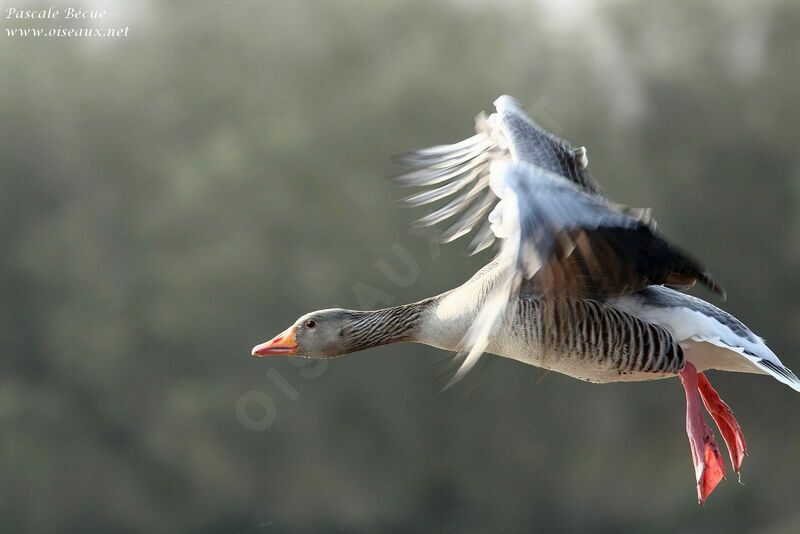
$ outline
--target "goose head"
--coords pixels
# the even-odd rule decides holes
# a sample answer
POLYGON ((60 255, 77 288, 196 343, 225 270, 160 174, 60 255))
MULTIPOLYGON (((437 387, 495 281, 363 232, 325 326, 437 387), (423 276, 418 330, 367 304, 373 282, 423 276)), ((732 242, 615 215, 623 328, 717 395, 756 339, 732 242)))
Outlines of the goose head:
POLYGON ((345 309, 327 309, 312 312, 304 315, 296 320, 294 324, 267 342, 259 344, 252 349, 252 355, 260 357, 272 355, 292 355, 308 357, 325 358, 338 356, 351 352, 348 348, 352 330, 348 328, 353 319, 353 312, 345 309))
POLYGON ((425 310, 433 303, 435 299, 427 299, 418 303, 409 304, 373 311, 359 311, 336 308, 316 311, 302 316, 290 327, 270 340, 254 347, 251 352, 253 356, 290 355, 319 358, 330 358, 385 344, 413 341, 418 341, 421 321, 425 310))

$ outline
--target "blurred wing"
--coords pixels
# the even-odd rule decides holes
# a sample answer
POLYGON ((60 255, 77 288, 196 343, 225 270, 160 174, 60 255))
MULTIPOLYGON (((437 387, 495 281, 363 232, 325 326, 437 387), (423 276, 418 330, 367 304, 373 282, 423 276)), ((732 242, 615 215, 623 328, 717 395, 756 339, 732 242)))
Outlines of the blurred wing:
POLYGON ((488 295, 479 315, 465 339, 463 352, 468 352, 452 383, 458 380, 471 368, 488 345, 489 340, 500 322, 509 302, 516 299, 524 283, 546 298, 552 298, 554 302, 565 297, 605 297, 630 293, 651 285, 665 283, 690 285, 699 279, 718 292, 722 291, 698 263, 670 246, 663 238, 656 234, 645 213, 619 211, 603 197, 591 194, 551 172, 530 164, 499 161, 491 165, 490 188, 500 200, 489 217, 491 232, 503 241, 498 258, 503 273, 488 295))
POLYGON ((408 153, 397 159, 410 169, 394 177, 393 181, 404 186, 418 186, 428 188, 404 199, 401 203, 407 206, 427 205, 445 199, 450 200, 415 222, 414 226, 430 226, 447 221, 449 225, 440 236, 441 242, 450 242, 480 227, 468 247, 468 254, 475 254, 491 245, 496 239, 484 217, 497 202, 497 197, 489 187, 489 168, 493 161, 525 162, 538 166, 589 193, 600 194, 600 188, 586 170, 588 160, 584 146, 576 148, 543 129, 527 116, 515 99, 509 96, 502 96, 495 101, 496 112, 488 117, 482 114, 476 118, 476 135, 458 143, 433 147, 408 153))

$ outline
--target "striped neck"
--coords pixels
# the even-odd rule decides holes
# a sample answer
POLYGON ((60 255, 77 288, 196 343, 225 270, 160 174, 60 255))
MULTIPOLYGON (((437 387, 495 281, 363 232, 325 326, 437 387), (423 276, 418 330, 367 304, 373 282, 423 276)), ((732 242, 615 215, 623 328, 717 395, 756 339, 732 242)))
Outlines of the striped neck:
POLYGON ((345 347, 347 353, 354 352, 382 345, 402 342, 415 341, 419 334, 419 328, 422 314, 433 299, 427 299, 420 302, 372 311, 349 311, 351 318, 344 329, 345 347))

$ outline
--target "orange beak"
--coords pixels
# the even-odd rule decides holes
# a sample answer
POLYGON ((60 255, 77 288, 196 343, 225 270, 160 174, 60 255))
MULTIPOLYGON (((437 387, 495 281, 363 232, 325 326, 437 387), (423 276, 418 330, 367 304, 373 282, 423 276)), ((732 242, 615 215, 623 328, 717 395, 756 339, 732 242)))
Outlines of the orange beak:
POLYGON ((297 346, 295 326, 292 326, 269 341, 258 345, 253 348, 251 354, 260 357, 271 355, 293 355, 297 353, 298 345, 297 346))

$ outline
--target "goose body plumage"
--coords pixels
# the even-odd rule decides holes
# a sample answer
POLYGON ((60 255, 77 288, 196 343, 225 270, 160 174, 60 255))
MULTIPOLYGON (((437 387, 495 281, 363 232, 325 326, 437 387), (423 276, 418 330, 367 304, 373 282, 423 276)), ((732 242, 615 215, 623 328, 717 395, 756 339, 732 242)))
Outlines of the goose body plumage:
POLYGON ((643 381, 679 376, 686 395, 687 429, 695 471, 698 499, 702 504, 723 477, 725 468, 713 435, 703 418, 701 406, 705 406, 720 430, 736 473, 747 451, 742 432, 730 409, 713 388, 703 372, 714 370, 768 375, 800 392, 800 381, 756 335, 738 319, 710 303, 682 292, 698 282, 724 299, 725 291, 700 262, 674 246, 658 232, 650 211, 610 202, 588 171, 588 156, 585 147, 575 147, 537 125, 514 99, 506 95, 495 100, 495 113, 476 117, 476 134, 462 141, 411 152, 398 158, 406 168, 392 179, 401 186, 422 188, 401 202, 410 207, 434 205, 434 209, 413 223, 417 226, 445 225, 439 239, 446 243, 472 233, 467 249, 473 255, 498 243, 496 257, 461 286, 420 302, 374 311, 331 309, 307 313, 280 335, 253 348, 253 356, 288 355, 329 358, 389 343, 416 342, 456 352, 457 369, 450 384, 461 378, 485 352, 596 383, 643 381))
MULTIPOLYGON (((678 376, 685 358, 700 371, 715 370, 770 375, 800 392, 800 381, 750 329, 731 315, 705 301, 663 286, 650 286, 644 290, 628 295, 603 301, 584 298, 570 298, 557 309, 558 320, 554 321, 547 308, 554 305, 534 291, 524 291, 502 311, 502 319, 485 350, 489 353, 564 374, 585 381, 599 383, 651 380, 678 376)), ((461 286, 427 302, 418 327, 410 340, 450 351, 461 351, 463 342, 483 307, 483 301, 501 276, 502 268, 493 261, 461 286)))
MULTIPOLYGON (((504 309, 499 323, 486 347, 485 352, 595 383, 650 380, 676 376, 683 366, 683 356, 681 348, 665 328, 649 323, 597 300, 578 298, 570 299, 558 306, 534 293, 528 292, 521 294, 504 309)), ((491 286, 500 276, 501 270, 489 268, 482 271, 464 285, 433 300, 421 317, 419 330, 412 340, 455 352, 463 349, 462 343, 482 309, 480 298, 491 293, 491 286)))

